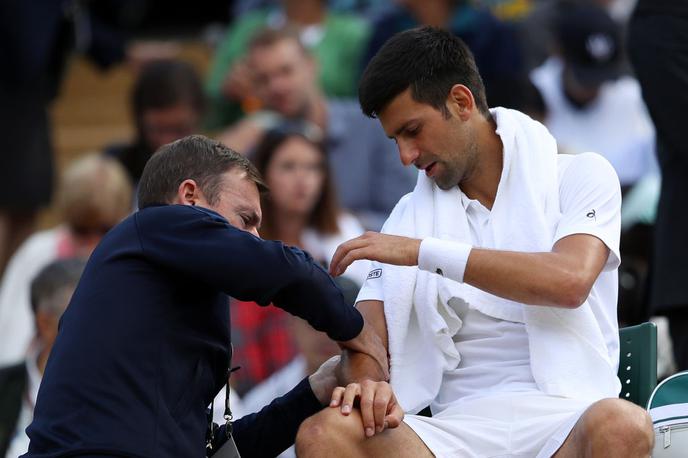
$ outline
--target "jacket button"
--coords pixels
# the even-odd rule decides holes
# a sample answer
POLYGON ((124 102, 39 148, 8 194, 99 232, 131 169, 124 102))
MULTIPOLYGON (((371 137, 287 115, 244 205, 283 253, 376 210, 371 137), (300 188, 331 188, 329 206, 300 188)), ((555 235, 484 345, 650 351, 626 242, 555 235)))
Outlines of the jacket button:
POLYGON ((441 275, 439 276, 443 276, 443 272, 442 269, 438 268, 436 270, 436 274, 441 275))

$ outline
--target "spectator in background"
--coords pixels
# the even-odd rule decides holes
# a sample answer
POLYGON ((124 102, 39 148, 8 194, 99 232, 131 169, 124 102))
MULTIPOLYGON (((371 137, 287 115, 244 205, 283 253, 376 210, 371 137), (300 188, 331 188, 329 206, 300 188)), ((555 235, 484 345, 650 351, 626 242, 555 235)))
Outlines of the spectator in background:
POLYGON ((668 318, 677 370, 688 370, 688 260, 688 244, 685 239, 688 232, 688 216, 685 210, 688 197, 688 150, 684 135, 685 110, 688 105, 688 3, 683 0, 639 0, 629 28, 629 44, 630 56, 642 89, 643 96, 657 131, 658 142, 657 151, 662 177, 661 190, 654 235, 654 254, 650 301, 650 306, 652 314, 665 314, 668 318))
POLYGON ((67 307, 85 265, 85 260, 72 258, 54 261, 42 268, 36 277, 30 283, 30 302, 35 328, 33 343, 23 362, 0 369, 0 410, 3 414, 0 426, 0 457, 15 458, 28 450, 29 440, 24 431, 31 422, 41 379, 51 350, 57 334, 60 317, 67 307))
POLYGON ((153 60, 143 66, 134 85, 131 96, 131 106, 135 127, 135 139, 127 144, 116 144, 105 148, 105 154, 119 160, 127 171, 132 182, 136 185, 140 179, 144 166, 153 153, 161 146, 188 135, 198 132, 205 107, 205 100, 201 81, 195 69, 188 63, 176 60, 153 60))
MULTIPOLYGON (((281 129, 268 131, 254 151, 252 160, 265 180, 271 192, 262 198, 263 220, 260 233, 264 239, 279 240, 286 244, 303 248, 326 269, 338 246, 345 241, 362 234, 365 230, 354 216, 340 209, 336 192, 333 185, 324 148, 317 138, 309 137, 307 133, 285 126, 281 129)), ((361 286, 368 272, 368 266, 354 263, 347 276, 361 286)))
POLYGON ((236 121, 245 113, 253 111, 265 101, 253 96, 253 86, 244 56, 251 38, 264 27, 279 28, 290 26, 296 28, 302 42, 315 56, 317 63, 318 84, 329 97, 354 97, 356 93, 358 66, 363 48, 369 36, 369 26, 361 19, 349 14, 329 12, 326 0, 282 0, 278 8, 265 8, 248 13, 241 17, 231 26, 216 53, 207 82, 207 89, 210 100, 210 111, 206 127, 213 129, 223 128, 236 121))
POLYGON ((416 172, 399 164, 395 143, 387 138, 377 122, 364 116, 355 101, 327 99, 316 85, 317 64, 293 31, 287 29, 277 30, 266 29, 252 40, 247 57, 257 95, 266 109, 234 125, 220 136, 221 141, 235 150, 248 152, 252 150, 265 132, 286 120, 314 125, 324 133, 324 145, 336 191, 343 207, 356 215, 366 229, 379 229, 398 199, 413 188, 416 178, 416 172))
MULTIPOLYGON (((262 238, 269 240, 278 240, 288 245, 296 246, 306 251, 320 264, 327 268, 338 245, 365 232, 355 217, 340 210, 331 180, 325 153, 321 144, 303 132, 284 125, 280 130, 269 131, 255 149, 253 161, 270 190, 270 194, 260 198, 263 217, 260 233, 262 238)), ((243 368, 232 376, 232 381, 241 395, 293 359, 296 354, 294 342, 288 329, 288 313, 275 307, 257 307, 255 303, 235 301, 231 309, 236 364, 243 368)), ((355 294, 369 271, 367 262, 358 262, 353 264, 347 278, 354 283, 355 294)))
MULTIPOLYGON (((0 62, 4 63, 0 78, 0 152, 2 159, 0 179, 10 192, 4 194, 0 201, 0 276, 12 254, 33 231, 38 210, 51 202, 53 182, 53 157, 48 108, 58 93, 68 58, 73 50, 82 52, 100 67, 105 68, 123 59, 125 54, 125 42, 116 29, 107 25, 88 10, 88 2, 72 0, 39 0, 31 3, 16 0, 0 2, 0 62)), ((127 2, 118 2, 120 7, 127 2)))
POLYGON ((31 281, 43 267, 54 260, 74 257, 87 258, 105 233, 131 211, 132 193, 131 185, 125 171, 115 160, 99 155, 89 155, 76 161, 67 168, 62 178, 58 193, 58 206, 63 222, 55 228, 35 233, 20 247, 10 261, 0 284, 0 366, 15 363, 23 358, 35 330, 30 310, 29 287, 31 281))
POLYGON ((516 23, 523 55, 525 70, 529 71, 542 65, 549 56, 556 52, 555 45, 556 41, 555 37, 556 21, 560 8, 572 4, 590 4, 599 6, 609 12, 613 19, 621 24, 625 25, 629 15, 627 11, 629 2, 634 4, 635 0, 538 0, 533 3, 527 15, 516 23))
POLYGON ((499 21, 486 8, 478 8, 465 0, 397 0, 396 4, 380 15, 372 24, 373 32, 360 68, 362 70, 386 41, 394 34, 420 25, 429 25, 446 29, 462 39, 473 53, 487 91, 489 106, 503 106, 502 101, 490 96, 493 92, 497 95, 499 86, 509 87, 514 79, 518 78, 522 70, 521 53, 514 28, 510 25, 499 21))
POLYGON ((562 7, 558 16, 556 31, 559 55, 551 57, 531 74, 532 80, 540 91, 545 101, 547 112, 546 125, 559 144, 567 150, 573 152, 595 151, 606 157, 612 164, 618 175, 622 186, 627 188, 656 167, 654 160, 654 129, 642 99, 639 85, 636 80, 628 76, 621 76, 622 46, 620 28, 603 8, 593 5, 572 3, 562 7))

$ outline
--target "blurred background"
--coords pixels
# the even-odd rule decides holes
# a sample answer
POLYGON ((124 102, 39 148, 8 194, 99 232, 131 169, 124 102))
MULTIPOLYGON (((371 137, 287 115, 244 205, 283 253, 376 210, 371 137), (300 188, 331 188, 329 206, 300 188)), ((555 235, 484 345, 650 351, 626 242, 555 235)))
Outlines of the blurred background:
MULTIPOLYGON (((688 150, 678 151, 674 137, 681 127, 672 120, 687 103, 688 5, 679 0, 199 0, 37 0, 4 0, 0 6, 0 154, 4 162, 0 175, 9 190, 0 203, 0 383, 14 380, 22 390, 39 383, 62 306, 42 307, 32 285, 47 265, 87 257, 106 231, 136 209, 135 188, 146 161, 159 146, 195 132, 215 137, 254 161, 275 193, 264 201, 263 237, 302 247, 326 266, 338 244, 369 229, 378 230, 398 199, 414 187, 416 172, 400 166, 394 143, 386 138, 377 122, 362 116, 356 100, 358 79, 370 58, 394 33, 423 24, 447 28, 469 44, 485 82, 489 104, 517 109, 544 123, 557 139, 561 153, 599 152, 611 162, 620 177, 623 193, 619 320, 623 327, 652 319, 659 324, 659 373, 662 378, 688 366, 688 282, 680 280, 687 269, 685 211, 676 210, 688 193, 684 180, 688 150)), ((231 382, 249 407, 283 393, 337 349, 279 310, 236 301, 231 308, 237 371, 231 382)), ((22 449, 19 422, 30 420, 30 408, 10 396, 0 407, 18 413, 0 432, 0 456, 22 449)), ((340 285, 352 303, 367 272, 366 264, 353 265, 340 285)), ((74 267, 63 283, 73 288, 74 267)))

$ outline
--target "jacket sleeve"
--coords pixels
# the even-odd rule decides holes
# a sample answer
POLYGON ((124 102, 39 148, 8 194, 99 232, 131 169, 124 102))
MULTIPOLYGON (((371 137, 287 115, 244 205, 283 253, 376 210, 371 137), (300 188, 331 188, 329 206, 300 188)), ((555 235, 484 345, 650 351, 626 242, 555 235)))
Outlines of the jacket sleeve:
POLYGON ((346 304, 341 293, 325 270, 315 263, 309 255, 299 249, 286 246, 280 242, 263 240, 228 224, 226 220, 215 213, 189 206, 169 206, 156 209, 144 210, 136 215, 136 222, 143 255, 149 260, 186 281, 198 283, 199 288, 214 288, 240 300, 257 302, 262 305, 273 304, 308 321, 315 329, 325 332, 334 340, 343 341, 356 337, 363 327, 363 319, 356 309, 346 304))
MULTIPOLYGON (((294 443, 299 426, 305 419, 321 410, 322 407, 312 391, 306 377, 298 385, 285 395, 274 400, 260 411, 243 417, 233 423, 233 436, 240 454, 244 457, 274 457, 278 455, 294 443)), ((216 436, 215 451, 226 441, 225 425, 223 425, 216 436)))

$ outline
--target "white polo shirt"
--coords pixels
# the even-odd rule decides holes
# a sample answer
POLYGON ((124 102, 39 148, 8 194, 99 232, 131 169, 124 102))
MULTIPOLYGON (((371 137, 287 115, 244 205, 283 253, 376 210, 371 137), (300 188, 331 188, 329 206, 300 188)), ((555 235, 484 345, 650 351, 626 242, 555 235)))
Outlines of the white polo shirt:
MULTIPOLYGON (((575 234, 590 234, 600 239, 610 250, 608 261, 592 288, 588 301, 603 334, 611 360, 618 366, 618 328, 616 311, 618 282, 617 269, 620 262, 619 248, 621 196, 617 176, 609 162, 597 154, 585 153, 577 155, 559 155, 558 164, 561 219, 558 224, 553 244, 564 237, 575 234)), ((462 360, 457 369, 445 374, 440 392, 433 406, 433 413, 444 409, 457 400, 486 396, 490 393, 537 390, 530 367, 528 341, 525 324, 497 319, 465 306, 465 301, 449 301, 464 323, 454 339, 462 360)), ((448 279, 459 270, 451 264, 452 254, 463 256, 460 244, 447 240, 427 239, 433 243, 421 243, 418 268, 435 273, 439 268, 448 279)), ((461 203, 466 211, 472 246, 489 248, 489 241, 484 240, 490 232, 490 211, 476 200, 471 200, 461 192, 461 203)), ((382 276, 378 272, 368 277, 356 300, 384 300, 382 282, 385 272, 385 264, 373 263, 373 270, 382 269, 382 276)))

